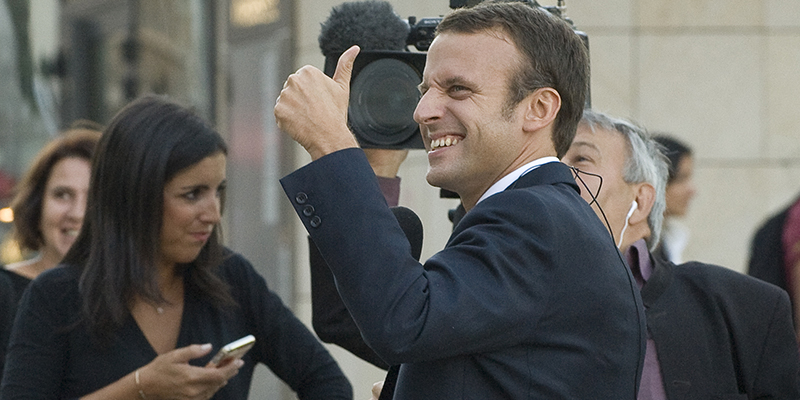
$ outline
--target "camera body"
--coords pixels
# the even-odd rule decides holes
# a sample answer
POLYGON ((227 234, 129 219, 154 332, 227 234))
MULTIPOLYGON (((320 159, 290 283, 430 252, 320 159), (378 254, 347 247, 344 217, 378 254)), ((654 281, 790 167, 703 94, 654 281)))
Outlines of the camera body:
MULTIPOLYGON (((414 17, 409 17, 407 22, 409 30, 405 41, 406 50, 378 50, 362 49, 355 61, 351 77, 350 100, 348 111, 348 124, 362 148, 409 149, 423 149, 424 145, 420 133, 418 124, 413 120, 413 114, 420 97, 418 86, 421 82, 426 59, 426 52, 434 39, 436 29, 442 19, 441 17, 426 17, 418 20, 414 17), (411 45, 418 51, 409 51, 411 45)), ((572 21, 563 16, 564 6, 541 7, 535 0, 520 0, 520 2, 543 9, 565 20, 574 28, 572 21)), ((333 75, 340 54, 326 56, 324 71, 327 76, 333 75)), ((475 6, 483 0, 450 0, 450 9, 475 6)), ((582 38, 588 50, 588 37, 584 32, 574 31, 582 38)), ((590 107, 590 97, 587 92, 586 107, 590 107)))
MULTIPOLYGON (((420 97, 418 86, 421 82, 426 59, 425 52, 430 46, 441 17, 422 18, 418 22, 415 17, 408 17, 409 32, 406 41, 406 48, 413 46, 419 51, 362 50, 355 60, 351 77, 350 100, 348 111, 348 124, 362 148, 410 149, 425 149, 418 125, 413 119, 413 114, 420 97)), ((326 57, 324 71, 325 75, 332 76, 338 62, 338 57, 326 57)))
MULTIPOLYGON (((426 57, 424 53, 382 50, 365 50, 360 52, 354 63, 352 74, 348 112, 348 124, 362 148, 409 149, 423 149, 424 145, 420 134, 419 125, 413 120, 413 114, 420 97, 418 86, 421 82, 426 57)), ((324 71, 326 75, 332 76, 336 68, 337 58, 327 57, 324 71)))
POLYGON ((423 18, 418 21, 415 16, 410 16, 407 21, 410 29, 406 42, 406 45, 413 46, 420 51, 427 51, 434 38, 436 29, 438 25, 442 20, 442 17, 431 17, 423 18))

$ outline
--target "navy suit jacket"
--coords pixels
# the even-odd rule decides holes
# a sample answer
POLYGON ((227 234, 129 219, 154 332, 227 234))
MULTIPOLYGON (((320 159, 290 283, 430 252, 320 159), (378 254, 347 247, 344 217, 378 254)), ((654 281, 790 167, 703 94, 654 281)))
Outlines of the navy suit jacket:
POLYGON ((772 285, 722 267, 694 262, 685 263, 678 266, 654 256, 655 270, 641 291, 647 314, 647 326, 654 341, 667 397, 671 400, 742 399, 800 399, 800 358, 792 324, 790 303, 786 292, 772 285))
POLYGON ((603 225, 580 195, 568 167, 560 163, 548 163, 524 175, 511 188, 481 201, 458 223, 445 248, 420 265, 410 254, 409 242, 386 204, 373 173, 361 149, 346 149, 321 158, 280 180, 295 209, 334 274, 341 297, 370 347, 388 364, 402 364, 394 398, 398 399, 635 399, 646 344, 643 309, 636 284, 603 225))

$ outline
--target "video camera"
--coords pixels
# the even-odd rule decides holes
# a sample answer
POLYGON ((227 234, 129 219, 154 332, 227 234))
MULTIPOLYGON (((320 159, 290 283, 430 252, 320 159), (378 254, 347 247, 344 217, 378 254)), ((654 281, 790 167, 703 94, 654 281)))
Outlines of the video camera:
MULTIPOLYGON (((426 59, 426 52, 430 46, 442 17, 426 17, 418 20, 412 16, 405 21, 408 27, 404 49, 385 50, 386 46, 378 45, 381 50, 371 49, 369 45, 361 45, 362 49, 355 61, 352 72, 348 118, 351 129, 362 147, 367 148, 408 149, 424 149, 418 125, 413 119, 413 113, 420 99, 418 86, 421 82, 426 59), (409 46, 413 47, 418 51, 410 51, 409 46)), ((558 6, 541 6, 534 0, 519 0, 533 7, 539 7, 565 20, 574 28, 572 21, 564 16, 564 0, 558 0, 558 6)), ((341 51, 353 44, 360 44, 360 38, 347 38, 351 43, 336 54, 326 54, 324 72, 329 76, 333 75, 341 51)), ((476 6, 483 0, 450 0, 450 9, 476 6)), ((366 27, 346 28, 353 34, 366 35, 366 27)), ((588 37, 584 32, 575 31, 582 38, 588 49, 588 37)), ((344 41, 343 37, 326 38, 333 41, 344 41)), ((338 25, 346 18, 332 14, 329 21, 335 17, 342 19, 338 25)), ((363 21, 350 15, 352 21, 363 21)), ((323 39, 324 31, 320 37, 321 47, 323 39)), ((587 94, 587 108, 590 102, 587 94)))

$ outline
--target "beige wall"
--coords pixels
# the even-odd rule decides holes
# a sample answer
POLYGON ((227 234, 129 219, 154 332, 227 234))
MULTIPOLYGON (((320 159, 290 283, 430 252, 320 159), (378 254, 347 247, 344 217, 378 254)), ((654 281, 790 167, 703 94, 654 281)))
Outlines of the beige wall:
MULTIPOLYGON (((684 0, 666 1, 644 0, 567 0, 568 16, 591 38, 592 98, 594 108, 639 122, 649 129, 670 132, 692 145, 696 155, 695 182, 699 190, 686 221, 693 235, 684 257, 719 264, 741 271, 745 268, 751 234, 760 221, 800 193, 800 102, 795 94, 800 92, 800 1, 794 0, 684 0)), ((444 246, 450 228, 445 211, 456 203, 438 198, 438 192, 425 183, 426 158, 421 151, 413 151, 400 172, 403 182, 401 203, 417 211, 426 227, 423 259, 444 246)), ((332 7, 342 1, 297 0, 297 65, 311 64, 321 68, 323 60, 317 46, 318 25, 326 19, 332 7)), ((370 383, 381 378, 382 373, 333 346, 332 350, 353 382, 357 399, 368 399, 370 383)), ((299 223, 297 233, 299 316, 310 322, 310 300, 305 235, 299 223)), ((433 16, 449 12, 447 0, 392 0, 398 15, 433 16)), ((539 3, 552 6, 556 0, 544 1, 539 3)))
POLYGON ((690 144, 696 155, 696 184, 698 193, 685 221, 691 230, 691 241, 683 257, 723 265, 739 271, 745 271, 752 233, 762 220, 795 197, 800 190, 800 116, 797 110, 800 87, 800 3, 795 0, 752 1, 748 0, 724 1, 699 0, 659 1, 614 0, 610 1, 568 0, 569 14, 578 26, 589 34, 591 46, 593 105, 597 109, 633 119, 651 130, 668 131, 690 144))

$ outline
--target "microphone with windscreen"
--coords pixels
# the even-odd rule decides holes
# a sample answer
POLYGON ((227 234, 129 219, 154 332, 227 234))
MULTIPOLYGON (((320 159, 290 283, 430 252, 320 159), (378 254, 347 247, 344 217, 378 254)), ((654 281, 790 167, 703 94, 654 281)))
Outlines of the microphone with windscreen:
POLYGON ((354 45, 359 45, 362 50, 403 50, 410 30, 408 24, 394 13, 391 4, 385 1, 346 2, 332 8, 331 13, 326 21, 321 24, 321 31, 318 41, 322 53, 328 58, 334 58, 333 63, 334 68, 339 55, 354 45))
POLYGON ((401 206, 396 207, 392 207, 391 210, 405 234, 411 247, 411 254, 418 262, 420 258, 423 240, 423 227, 420 219, 411 209, 401 206))
POLYGON ((324 73, 333 77, 339 56, 352 45, 358 45, 361 50, 353 65, 348 116, 350 127, 362 147, 396 149, 411 148, 424 149, 418 125, 413 119, 413 113, 420 98, 417 86, 421 83, 426 54, 406 51, 406 43, 411 29, 408 23, 395 14, 389 2, 369 0, 343 3, 333 8, 329 17, 323 24, 318 40, 321 51, 326 56, 324 73))

